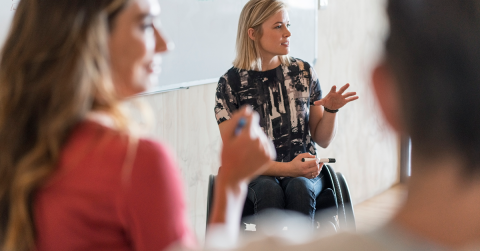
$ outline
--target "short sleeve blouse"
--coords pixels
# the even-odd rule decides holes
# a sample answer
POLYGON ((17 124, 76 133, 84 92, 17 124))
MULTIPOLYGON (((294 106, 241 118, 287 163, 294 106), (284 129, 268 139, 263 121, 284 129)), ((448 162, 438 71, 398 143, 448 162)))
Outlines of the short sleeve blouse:
POLYGON ((277 162, 289 162, 299 154, 307 152, 315 154, 314 143, 311 138, 309 127, 309 119, 310 105, 322 98, 322 93, 318 79, 314 70, 307 62, 292 57, 290 66, 281 65, 274 69, 262 72, 242 70, 233 67, 224 74, 220 79, 217 87, 215 105, 215 113, 218 124, 230 119, 232 113, 244 105, 251 105, 260 116, 260 125, 264 131, 273 142, 277 153, 277 162))

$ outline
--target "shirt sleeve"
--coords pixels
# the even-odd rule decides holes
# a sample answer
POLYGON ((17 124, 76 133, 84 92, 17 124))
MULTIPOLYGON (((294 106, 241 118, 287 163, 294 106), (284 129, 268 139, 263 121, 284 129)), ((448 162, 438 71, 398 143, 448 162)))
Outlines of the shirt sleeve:
POLYGON ((236 97, 233 93, 232 89, 228 82, 228 76, 226 75, 221 77, 218 83, 215 98, 215 114, 218 125, 219 124, 230 119, 234 111, 238 110, 239 106, 236 97))
POLYGON ((320 85, 319 80, 314 69, 310 65, 310 105, 314 105, 314 102, 319 100, 322 99, 322 91, 320 85))
POLYGON ((165 147, 158 143, 146 140, 140 140, 134 164, 131 170, 130 181, 127 183, 125 199, 125 217, 127 232, 134 250, 140 251, 149 250, 162 250, 174 244, 190 247, 195 245, 195 240, 190 230, 186 216, 186 208, 184 200, 181 179, 175 162, 171 156, 170 152, 165 147))

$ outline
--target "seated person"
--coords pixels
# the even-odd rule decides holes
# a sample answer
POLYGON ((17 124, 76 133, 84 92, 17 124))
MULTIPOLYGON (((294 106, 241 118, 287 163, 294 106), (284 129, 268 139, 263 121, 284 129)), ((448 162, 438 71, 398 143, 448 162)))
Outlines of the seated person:
POLYGON ((216 94, 215 114, 223 140, 225 136, 225 129, 230 122, 231 114, 243 105, 251 105, 260 115, 260 126, 273 142, 277 153, 276 161, 272 161, 264 173, 249 184, 248 199, 253 202, 255 215, 263 210, 272 208, 292 210, 308 216, 313 224, 316 200, 324 185, 323 177, 319 175, 323 164, 315 161, 301 162, 302 158, 314 158, 316 154, 315 142, 325 149, 334 138, 337 126, 336 112, 346 104, 359 98, 352 92, 345 92, 349 85, 345 85, 337 91, 335 85, 323 99, 318 79, 312 66, 303 60, 287 56, 290 49, 289 41, 291 34, 289 30, 290 23, 285 4, 278 0, 250 0, 244 7, 240 16, 236 41, 237 54, 232 67, 219 81, 216 94))
POLYGON ((480 176, 480 45, 480 1, 474 0, 455 1, 445 0, 389 0, 387 9, 390 25, 390 32, 386 41, 384 59, 373 72, 373 87, 381 110, 387 122, 398 133, 410 135, 412 142, 412 175, 408 184, 408 198, 390 223, 372 232, 356 234, 344 233, 332 237, 315 239, 299 244, 290 244, 285 240, 272 237, 249 243, 238 249, 251 251, 262 250, 413 250, 480 250, 480 176))

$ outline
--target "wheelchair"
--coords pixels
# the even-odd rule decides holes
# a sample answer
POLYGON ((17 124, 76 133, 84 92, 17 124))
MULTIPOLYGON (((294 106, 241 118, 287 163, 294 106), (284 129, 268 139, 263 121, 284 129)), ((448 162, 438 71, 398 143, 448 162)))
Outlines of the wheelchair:
MULTIPOLYGON (((316 200, 316 214, 321 212, 324 210, 331 210, 333 207, 334 213, 334 217, 336 217, 338 222, 337 230, 342 231, 355 231, 356 229, 354 211, 350 196, 349 189, 345 177, 339 172, 334 172, 333 168, 329 165, 324 165, 321 172, 325 178, 325 188, 321 191, 316 200)), ((215 181, 216 175, 211 174, 209 177, 207 201, 206 220, 207 226, 209 221, 210 215, 212 209, 215 181)), ((242 219, 254 214, 253 203, 248 199, 246 199, 242 215, 242 219)))

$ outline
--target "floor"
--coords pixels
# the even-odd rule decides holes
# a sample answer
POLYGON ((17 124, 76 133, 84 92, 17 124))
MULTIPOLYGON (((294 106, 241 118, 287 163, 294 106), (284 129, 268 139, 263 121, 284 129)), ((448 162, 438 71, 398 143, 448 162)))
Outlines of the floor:
POLYGON ((354 206, 354 210, 356 223, 357 231, 367 231, 374 228, 378 227, 386 223, 395 213, 398 209, 407 194, 406 190, 405 185, 396 185, 388 190, 370 199, 359 204, 354 206))

